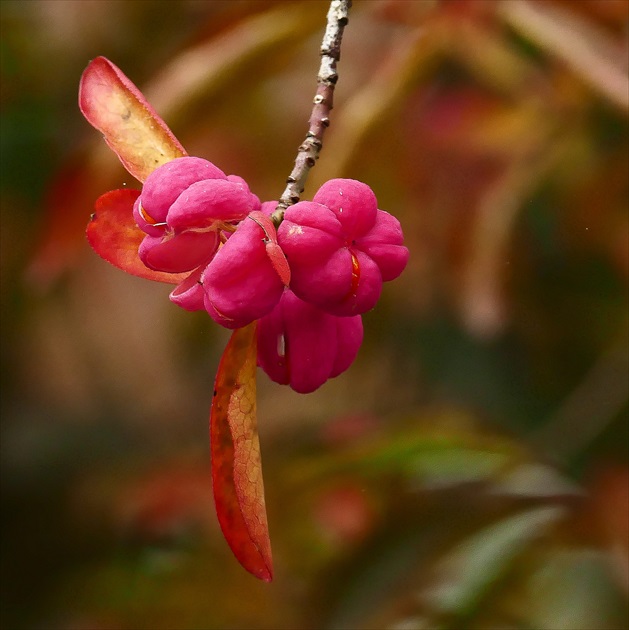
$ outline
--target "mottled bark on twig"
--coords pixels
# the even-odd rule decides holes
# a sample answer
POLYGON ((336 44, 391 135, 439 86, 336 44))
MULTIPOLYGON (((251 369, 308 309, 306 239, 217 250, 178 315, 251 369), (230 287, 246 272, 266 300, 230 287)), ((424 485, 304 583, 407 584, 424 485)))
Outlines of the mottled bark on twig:
POLYGON ((348 21, 348 15, 352 0, 332 0, 327 16, 327 24, 320 50, 321 62, 317 78, 317 90, 313 100, 313 107, 309 121, 309 128, 305 139, 299 148, 294 167, 287 180, 287 186, 280 198, 276 211, 271 215, 276 226, 282 221, 286 208, 298 202, 303 191, 308 174, 318 158, 322 145, 322 141, 325 130, 330 124, 330 112, 333 106, 333 95, 338 76, 336 67, 340 57, 341 44, 344 28, 348 21))

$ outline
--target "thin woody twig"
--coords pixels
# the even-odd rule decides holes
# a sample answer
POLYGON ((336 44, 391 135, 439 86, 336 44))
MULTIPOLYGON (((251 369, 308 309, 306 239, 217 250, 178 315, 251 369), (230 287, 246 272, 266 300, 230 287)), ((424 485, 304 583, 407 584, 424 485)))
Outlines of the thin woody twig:
POLYGON ((325 130, 330 124, 330 111, 333 106, 333 94, 338 77, 336 66, 340 58, 340 51, 343 32, 348 20, 348 14, 353 0, 332 0, 327 16, 327 24, 320 50, 321 62, 317 78, 318 87, 313 101, 314 105, 309 120, 309 128, 304 142, 300 145, 293 169, 287 180, 287 185, 272 216, 273 221, 277 226, 282 220, 286 209, 300 200, 309 171, 314 165, 322 148, 322 141, 325 130))

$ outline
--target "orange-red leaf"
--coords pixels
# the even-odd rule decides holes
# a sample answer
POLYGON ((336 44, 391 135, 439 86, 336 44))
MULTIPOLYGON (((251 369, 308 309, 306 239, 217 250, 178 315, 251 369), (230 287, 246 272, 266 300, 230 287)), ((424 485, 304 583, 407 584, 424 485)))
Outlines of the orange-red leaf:
POLYGON ((255 576, 266 581, 272 581, 272 561, 264 494, 256 414, 256 322, 235 330, 223 354, 216 377, 210 422, 210 433, 213 491, 220 526, 231 549, 242 566, 255 576))
POLYGON ((262 229, 265 235, 265 246, 267 255, 274 269, 285 286, 289 286, 291 277, 291 273, 289 265, 285 255, 278 243, 276 229, 270 217, 259 210, 249 213, 249 218, 256 222, 262 229))
POLYGON ((124 74, 117 66, 104 57, 97 57, 88 65, 81 78, 79 90, 79 106, 86 119, 97 129, 102 132, 108 145, 116 153, 127 170, 141 182, 156 168, 169 161, 186 155, 185 150, 165 123, 146 100, 141 92, 124 74))
POLYGON ((88 240, 93 249, 105 260, 127 273, 146 279, 175 284, 180 283, 189 273, 173 274, 151 270, 143 264, 138 255, 138 248, 145 235, 136 225, 133 218, 133 205, 141 191, 129 189, 120 189, 105 193, 96 201, 94 213, 86 231, 88 240))

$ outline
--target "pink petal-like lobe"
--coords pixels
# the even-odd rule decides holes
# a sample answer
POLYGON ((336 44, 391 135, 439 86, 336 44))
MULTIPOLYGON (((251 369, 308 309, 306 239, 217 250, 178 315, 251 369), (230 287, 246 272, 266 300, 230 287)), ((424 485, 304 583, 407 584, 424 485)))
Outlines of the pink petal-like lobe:
POLYGON ((362 342, 363 334, 361 315, 350 317, 335 317, 300 299, 291 290, 286 290, 277 306, 258 322, 258 364, 275 383, 286 384, 299 393, 309 393, 317 389, 329 379, 337 376, 348 368, 355 358, 362 342))
POLYGON ((332 211, 323 205, 305 201, 294 205, 286 210, 283 221, 278 229, 278 241, 291 265, 310 265, 325 260, 337 250, 345 245, 346 240, 342 230, 342 226, 332 211))
POLYGON ((334 378, 342 373, 350 367, 356 357, 363 340, 363 325, 361 315, 350 317, 336 317, 337 335, 337 348, 335 360, 330 374, 330 378, 334 378))
POLYGON ((291 257, 288 262, 291 266, 291 288, 301 299, 323 307, 329 304, 335 304, 340 302, 350 295, 352 284, 352 255, 348 248, 342 247, 318 264, 307 265, 296 265, 291 257))
POLYGON ((367 255, 361 251, 356 251, 354 255, 357 274, 352 279, 351 289, 341 301, 333 302, 323 300, 320 307, 331 314, 343 317, 351 316, 369 311, 375 306, 381 294, 382 288, 382 276, 376 263, 367 255), (354 287, 354 280, 357 281, 354 287))
POLYGON ((201 281, 201 276, 205 266, 200 266, 191 273, 170 293, 169 297, 172 302, 189 311, 195 311, 204 310, 204 293, 201 281))
POLYGON ((220 249, 206 269, 202 279, 206 295, 205 302, 207 311, 216 322, 228 328, 237 328, 242 327, 270 312, 280 299, 284 286, 267 254, 265 244, 266 237, 263 228, 255 220, 242 220, 237 229, 220 249))
POLYGON ((219 238, 217 232, 186 232, 176 236, 171 233, 161 238, 146 235, 139 247, 138 253, 139 257, 146 266, 157 271, 172 273, 188 272, 207 262, 214 256, 219 244, 219 238))
POLYGON ((196 182, 190 185, 181 193, 168 210, 167 223, 176 233, 188 229, 218 229, 221 223, 239 221, 245 218, 253 209, 253 202, 252 195, 238 184, 225 180, 206 180, 196 182))
POLYGON ((372 228, 376 220, 377 204, 376 196, 369 186, 356 180, 348 179, 332 179, 323 184, 314 196, 313 201, 326 206, 334 213, 343 227, 344 233, 350 238, 356 238, 365 234, 372 228))
POLYGON ((409 256, 409 251, 403 244, 403 235, 400 223, 397 218, 385 211, 378 209, 375 225, 369 233, 355 241, 355 246, 369 256, 379 267, 383 281, 390 281, 398 277, 406 266, 409 256))
POLYGON ((147 177, 142 190, 142 203, 144 211, 157 222, 164 222, 171 206, 184 190, 194 183, 203 180, 226 180, 225 174, 211 162, 202 158, 191 156, 187 156, 172 160, 155 170, 147 177))

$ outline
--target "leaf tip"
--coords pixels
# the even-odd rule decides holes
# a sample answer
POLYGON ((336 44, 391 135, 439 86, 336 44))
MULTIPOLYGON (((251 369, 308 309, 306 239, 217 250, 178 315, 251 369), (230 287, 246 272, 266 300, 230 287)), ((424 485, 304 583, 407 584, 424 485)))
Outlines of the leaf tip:
POLYGON ((98 128, 93 121, 93 93, 97 84, 103 81, 103 73, 111 69, 113 65, 108 59, 102 56, 98 56, 90 61, 82 73, 79 84, 78 103, 81 112, 90 124, 98 128))

